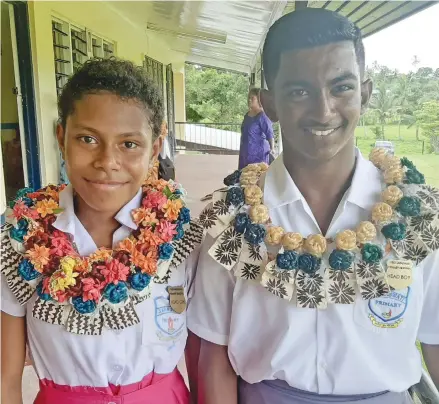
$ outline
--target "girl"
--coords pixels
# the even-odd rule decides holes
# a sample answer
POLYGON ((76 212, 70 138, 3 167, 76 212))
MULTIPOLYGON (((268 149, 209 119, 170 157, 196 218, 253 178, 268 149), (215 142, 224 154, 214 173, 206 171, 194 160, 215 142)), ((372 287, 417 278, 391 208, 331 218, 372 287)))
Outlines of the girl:
POLYGON ((60 123, 57 129, 57 137, 71 185, 49 186, 35 192, 29 189, 20 191, 12 206, 12 222, 2 234, 1 290, 2 348, 2 404, 22 404, 21 383, 27 341, 35 369, 40 381, 40 389, 35 404, 115 403, 132 404, 189 404, 189 393, 176 366, 183 353, 186 342, 186 308, 190 292, 193 251, 201 237, 198 225, 190 221, 189 211, 184 205, 184 192, 176 183, 153 179, 145 180, 151 160, 155 160, 162 146, 160 134, 163 117, 162 101, 157 91, 140 68, 127 61, 112 59, 88 61, 69 81, 59 100, 60 123))
POLYGON ((266 163, 271 163, 270 155, 274 152, 274 140, 272 124, 263 109, 260 100, 260 88, 253 88, 249 90, 248 101, 249 111, 245 116, 241 128, 241 140, 239 158, 239 169, 245 168, 248 164, 265 162, 266 163))

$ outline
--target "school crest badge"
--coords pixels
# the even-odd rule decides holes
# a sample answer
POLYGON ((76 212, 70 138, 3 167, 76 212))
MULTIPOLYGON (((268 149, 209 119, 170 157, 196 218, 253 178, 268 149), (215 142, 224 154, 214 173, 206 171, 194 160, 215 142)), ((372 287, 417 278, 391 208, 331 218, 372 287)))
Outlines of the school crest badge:
POLYGON ((368 302, 369 314, 369 318, 372 322, 374 326, 381 328, 397 328, 402 323, 404 314, 406 310, 409 299, 410 291, 410 286, 402 290, 395 290, 387 295, 372 299, 368 302))

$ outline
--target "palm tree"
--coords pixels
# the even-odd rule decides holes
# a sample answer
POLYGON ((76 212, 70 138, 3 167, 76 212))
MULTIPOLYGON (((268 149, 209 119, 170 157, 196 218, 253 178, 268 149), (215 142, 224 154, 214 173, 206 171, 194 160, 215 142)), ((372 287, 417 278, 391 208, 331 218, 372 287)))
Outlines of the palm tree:
POLYGON ((395 114, 396 109, 395 106, 397 98, 392 92, 389 87, 389 83, 383 81, 378 83, 377 87, 373 92, 371 101, 370 106, 375 112, 381 125, 383 139, 385 138, 384 133, 384 126, 395 114))

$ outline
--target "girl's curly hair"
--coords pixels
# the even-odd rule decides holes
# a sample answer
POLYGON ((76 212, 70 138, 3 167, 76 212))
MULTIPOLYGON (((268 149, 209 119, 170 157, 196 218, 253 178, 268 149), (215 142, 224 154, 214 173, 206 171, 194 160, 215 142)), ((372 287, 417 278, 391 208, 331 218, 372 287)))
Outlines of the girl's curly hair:
POLYGON ((164 117, 163 102, 162 98, 156 86, 147 76, 143 68, 135 65, 131 62, 113 57, 108 59, 95 58, 87 61, 76 73, 71 76, 63 89, 58 102, 58 108, 61 125, 65 128, 67 117, 73 113, 75 102, 79 100, 84 96, 88 94, 98 94, 102 92, 108 92, 127 100, 132 99, 137 101, 144 107, 153 130, 153 139, 156 139, 161 133, 161 129, 164 117))

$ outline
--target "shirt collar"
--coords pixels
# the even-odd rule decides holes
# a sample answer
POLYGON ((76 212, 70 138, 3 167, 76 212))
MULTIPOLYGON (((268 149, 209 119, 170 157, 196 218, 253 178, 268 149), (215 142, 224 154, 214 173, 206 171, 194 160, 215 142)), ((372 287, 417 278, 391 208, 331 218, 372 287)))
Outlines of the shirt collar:
MULTIPOLYGON (((354 204, 364 209, 371 209, 378 199, 382 189, 381 179, 379 170, 370 162, 363 157, 360 151, 356 148, 356 165, 352 183, 346 194, 346 202, 354 204)), ((283 155, 282 153, 270 166, 265 177, 264 190, 264 203, 269 209, 277 208, 301 200, 305 199, 291 177, 284 164, 283 155)))
MULTIPOLYGON (((73 189, 71 184, 70 184, 60 192, 59 201, 59 207, 64 210, 58 215, 56 220, 53 224, 54 227, 63 232, 73 235, 75 234, 75 217, 73 197, 73 189)), ((121 224, 133 230, 136 230, 138 226, 134 222, 131 213, 132 210, 137 208, 141 205, 142 195, 142 191, 140 188, 136 195, 116 214, 115 219, 121 224)))

